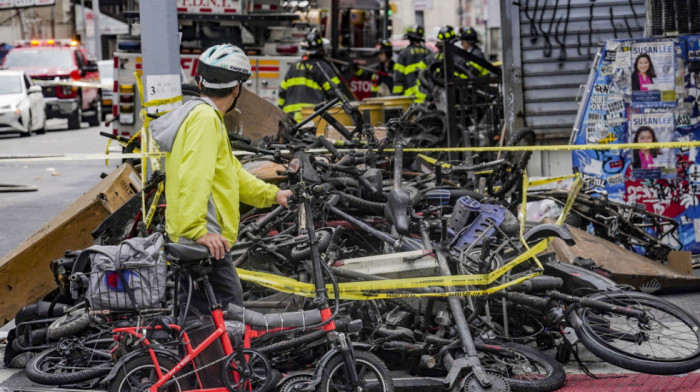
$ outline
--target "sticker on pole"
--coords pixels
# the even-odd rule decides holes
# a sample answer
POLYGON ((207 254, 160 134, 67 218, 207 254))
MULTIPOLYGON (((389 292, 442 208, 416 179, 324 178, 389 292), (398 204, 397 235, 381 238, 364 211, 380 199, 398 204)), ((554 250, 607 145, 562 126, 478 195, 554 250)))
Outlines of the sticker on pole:
MULTIPOLYGON (((171 100, 181 95, 181 90, 180 75, 149 75, 145 77, 146 83, 146 102, 151 102, 157 100, 171 100)), ((148 114, 156 114, 172 110, 181 105, 181 101, 177 101, 154 106, 147 107, 148 114)))

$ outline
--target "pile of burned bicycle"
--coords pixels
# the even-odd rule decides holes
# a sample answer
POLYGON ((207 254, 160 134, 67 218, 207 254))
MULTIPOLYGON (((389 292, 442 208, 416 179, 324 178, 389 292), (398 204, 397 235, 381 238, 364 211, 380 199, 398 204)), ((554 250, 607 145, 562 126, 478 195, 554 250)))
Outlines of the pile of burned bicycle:
MULTIPOLYGON (((341 145, 300 127, 284 128, 277 137, 250 143, 237 139, 233 145, 253 153, 244 160, 277 168, 279 185, 293 190, 292 208, 252 209, 242 215, 238 241, 230 250, 244 286, 243 306, 217 304, 209 278, 211 267, 208 252, 194 245, 162 243, 164 196, 156 190, 163 177, 156 172, 143 190, 147 205, 157 206, 152 222, 142 220, 140 195, 126 204, 93 232, 98 245, 112 245, 134 256, 116 266, 75 251, 50 264, 59 288, 47 298, 18 312, 5 354, 5 363, 24 367, 32 382, 76 388, 106 388, 111 391, 212 389, 236 391, 390 391, 396 389, 420 389, 476 391, 552 391, 566 382, 562 362, 578 359, 578 343, 600 358, 622 368, 653 374, 681 374, 700 368, 700 323, 684 311, 656 297, 620 287, 594 271, 559 262, 542 254, 552 236, 572 242, 565 225, 542 224, 524 231, 518 216, 524 191, 522 173, 531 153, 521 152, 477 156, 470 167, 442 156, 418 154, 407 149, 414 145, 404 131, 415 125, 410 108, 403 116, 389 121, 387 138, 377 141, 371 127, 358 125, 353 132, 338 125, 346 140, 341 145), (175 292, 196 290, 207 292, 211 313, 191 316, 191 295, 177 296, 175 292), (141 250, 163 246, 162 254, 141 250)), ((563 205, 569 197, 576 199, 569 218, 577 216, 579 225, 594 202, 590 196, 545 191, 527 194, 529 201, 549 198, 563 205)), ((525 129, 511 137, 507 145, 534 144, 534 132, 525 129)), ((628 246, 662 247, 627 230, 628 246)), ((601 205, 588 223, 611 227, 601 205)), ((637 219, 658 219, 637 211, 637 219)))

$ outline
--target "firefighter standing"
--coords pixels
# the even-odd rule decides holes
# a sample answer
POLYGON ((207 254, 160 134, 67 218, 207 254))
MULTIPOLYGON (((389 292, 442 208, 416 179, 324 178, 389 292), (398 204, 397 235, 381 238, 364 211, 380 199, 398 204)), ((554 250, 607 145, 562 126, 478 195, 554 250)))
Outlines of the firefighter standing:
MULTIPOLYGON (((460 38, 463 48, 468 52, 484 60, 486 60, 485 56, 477 44, 479 43, 477 32, 471 27, 467 27, 461 31, 460 38)), ((472 68, 474 76, 483 76, 488 74, 489 72, 487 69, 479 65, 474 62, 467 62, 467 65, 472 68)))
MULTIPOLYGON (((322 66, 327 75, 335 75, 333 68, 323 59, 324 54, 323 43, 321 35, 315 29, 309 33, 301 45, 307 51, 302 59, 291 66, 281 84, 278 99, 278 106, 284 111, 294 117, 297 122, 302 120, 301 110, 305 107, 312 107, 321 102, 331 98, 329 93, 331 89, 330 84, 319 69, 322 66)), ((332 76, 332 83, 341 84, 338 76, 332 76)))
POLYGON ((370 79, 372 84, 371 87, 371 97, 386 96, 391 94, 394 84, 393 76, 394 62, 392 58, 393 50, 392 43, 388 40, 382 40, 377 46, 377 54, 378 63, 371 67, 371 71, 360 69, 355 70, 355 76, 360 79, 365 80, 370 79))
POLYGON ((404 49, 399 53, 397 61, 394 65, 394 84, 392 92, 396 95, 414 95, 418 103, 425 101, 425 94, 420 91, 418 76, 419 71, 425 67, 424 58, 430 54, 430 50, 424 47, 422 43, 424 40, 424 31, 422 26, 416 24, 408 28, 406 38, 410 41, 410 45, 404 49))
MULTIPOLYGON (((423 61, 424 65, 421 66, 422 70, 424 68, 429 69, 433 64, 438 63, 444 63, 444 48, 446 44, 451 44, 455 38, 456 34, 454 30, 451 26, 447 25, 441 28, 438 34, 436 45, 438 49, 438 52, 432 53, 426 57, 423 61)), ((457 64, 460 59, 455 59, 457 64)), ((440 72, 439 67, 435 72, 440 72)), ((465 77, 465 76, 459 75, 465 77)))

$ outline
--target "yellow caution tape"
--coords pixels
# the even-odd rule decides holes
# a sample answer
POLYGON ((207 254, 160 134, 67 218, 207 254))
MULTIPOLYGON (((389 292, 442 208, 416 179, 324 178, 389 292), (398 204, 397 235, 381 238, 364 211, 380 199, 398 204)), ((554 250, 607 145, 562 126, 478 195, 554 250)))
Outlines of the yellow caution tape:
POLYGON ((49 80, 44 80, 32 79, 36 84, 42 86, 54 86, 52 85, 70 86, 84 88, 99 88, 111 90, 113 86, 106 85, 99 83, 94 83, 79 81, 71 81, 49 80))
MULTIPOLYGON (((464 290, 436 293, 381 293, 377 291, 402 290, 431 287, 466 286, 484 286, 492 284, 510 270, 535 256, 547 247, 547 241, 542 241, 526 251, 510 262, 487 274, 483 274, 448 276, 437 276, 355 282, 338 283, 339 298, 350 300, 364 300, 398 298, 442 297, 455 296, 483 296, 499 291, 541 274, 541 269, 524 276, 487 288, 475 290, 464 290)), ((236 269, 240 279, 282 292, 313 298, 316 294, 314 284, 300 282, 291 278, 263 272, 240 269, 236 269)), ((332 285, 325 286, 332 298, 334 294, 332 285)))
POLYGON ((68 154, 46 155, 0 155, 0 163, 9 162, 32 162, 55 161, 97 160, 102 160, 110 158, 119 159, 129 159, 152 158, 156 158, 165 157, 165 153, 137 153, 107 154, 100 153, 98 154, 68 154))
MULTIPOLYGON (((572 145, 548 145, 526 146, 480 147, 455 147, 451 148, 447 147, 433 148, 405 148, 403 152, 476 152, 523 151, 562 151, 591 150, 650 149, 679 148, 695 148, 700 147, 700 141, 684 141, 682 142, 667 142, 645 143, 596 144, 572 145)), ((395 149, 384 149, 385 152, 393 152, 395 149)))
POLYGON ((566 218, 570 211, 577 196, 579 192, 582 187, 583 183, 580 173, 577 173, 576 178, 572 186, 568 196, 567 201, 562 212, 556 222, 557 225, 563 225, 566 218))
POLYGON ((576 173, 571 175, 568 175, 564 176, 548 178, 528 182, 528 187, 533 187, 552 183, 568 179, 577 177, 576 173))

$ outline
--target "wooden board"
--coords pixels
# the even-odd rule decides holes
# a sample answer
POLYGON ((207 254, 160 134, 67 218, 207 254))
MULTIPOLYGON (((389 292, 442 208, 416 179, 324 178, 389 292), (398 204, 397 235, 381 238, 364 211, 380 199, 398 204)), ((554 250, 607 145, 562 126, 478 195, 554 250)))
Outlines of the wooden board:
POLYGON ((573 246, 569 246, 559 239, 552 240, 549 251, 555 251, 559 261, 570 263, 577 257, 590 258, 598 265, 610 271, 616 283, 627 284, 639 289, 645 287, 649 288, 658 287, 665 292, 678 291, 700 290, 700 278, 679 273, 668 266, 652 260, 581 230, 568 226, 572 236, 577 244, 573 246))
POLYGON ((262 138, 269 135, 277 135, 280 121, 288 121, 288 115, 276 106, 243 87, 237 106, 238 112, 234 111, 224 116, 225 125, 229 133, 233 133, 240 134, 255 140, 262 138))
POLYGON ((36 302, 57 287, 49 267, 50 261, 62 257, 65 251, 85 249, 93 244, 91 233, 103 220, 139 191, 141 186, 138 175, 130 165, 126 164, 121 166, 51 220, 28 239, 22 243, 0 261, 0 299, 0 323, 4 324, 13 318, 18 310, 22 307, 36 302))

